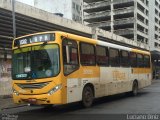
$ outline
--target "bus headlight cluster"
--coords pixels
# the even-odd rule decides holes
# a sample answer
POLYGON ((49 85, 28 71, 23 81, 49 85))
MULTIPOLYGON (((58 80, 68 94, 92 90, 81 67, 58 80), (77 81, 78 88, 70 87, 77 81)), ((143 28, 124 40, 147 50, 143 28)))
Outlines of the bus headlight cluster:
POLYGON ((14 88, 12 89, 13 93, 14 94, 18 96, 19 94, 14 88))
POLYGON ((48 92, 48 95, 51 95, 57 91, 62 88, 62 85, 60 84, 56 86, 48 92))

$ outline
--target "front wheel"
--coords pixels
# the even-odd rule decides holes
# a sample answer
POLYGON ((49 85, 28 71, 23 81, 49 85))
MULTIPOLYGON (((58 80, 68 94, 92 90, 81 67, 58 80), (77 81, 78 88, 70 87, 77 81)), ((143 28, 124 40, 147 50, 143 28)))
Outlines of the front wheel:
POLYGON ((83 106, 87 108, 88 107, 92 106, 94 97, 93 91, 91 87, 89 86, 85 86, 87 87, 84 87, 82 95, 82 102, 83 106))

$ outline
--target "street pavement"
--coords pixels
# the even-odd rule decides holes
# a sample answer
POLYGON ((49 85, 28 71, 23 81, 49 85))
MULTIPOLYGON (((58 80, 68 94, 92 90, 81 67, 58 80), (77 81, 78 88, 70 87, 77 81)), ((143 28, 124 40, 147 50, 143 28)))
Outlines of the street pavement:
POLYGON ((12 97, 8 97, 6 98, 0 98, 0 113, 4 110, 13 108, 17 108, 27 106, 27 104, 17 104, 13 103, 12 97))
MULTIPOLYGON (((148 118, 152 118, 160 120, 160 80, 154 80, 151 86, 145 88, 140 90, 138 95, 136 97, 126 96, 125 94, 121 94, 112 96, 104 97, 96 100, 93 106, 94 107, 88 108, 86 109, 81 106, 80 103, 76 103, 67 105, 55 106, 51 108, 47 109, 43 107, 39 106, 16 106, 16 105, 13 107, 9 105, 12 102, 11 99, 5 99, 7 100, 3 102, 8 102, 8 107, 4 106, 6 107, 0 111, 1 115, 2 114, 1 118, 6 118, 10 115, 14 115, 10 117, 12 117, 16 118, 15 120, 45 120, 69 120, 73 119, 76 120, 87 119, 85 120, 91 119, 95 120, 99 119, 108 120, 116 119, 120 120, 132 118, 128 115, 136 114, 141 115, 147 115, 148 118)), ((0 102, 0 107, 3 103, 1 102, 0 102)), ((140 116, 142 117, 146 117, 147 116, 140 116)))

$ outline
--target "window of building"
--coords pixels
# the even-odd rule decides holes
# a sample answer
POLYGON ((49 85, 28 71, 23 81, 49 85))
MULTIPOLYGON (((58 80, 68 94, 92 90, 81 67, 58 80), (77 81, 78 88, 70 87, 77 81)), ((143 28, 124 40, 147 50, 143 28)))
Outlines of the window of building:
POLYGON ((155 39, 158 40, 158 36, 159 35, 155 34, 155 39))
POLYGON ((131 67, 137 67, 137 57, 136 53, 132 52, 130 54, 130 59, 131 67))
POLYGON ((155 21, 158 25, 158 20, 159 19, 155 18, 155 21))
POLYGON ((148 20, 146 20, 146 25, 148 25, 148 20))
POLYGON ((79 16, 76 16, 76 21, 79 21, 79 16))
POLYGON ((80 23, 82 20, 82 18, 80 16, 79 19, 80 23))
POLYGON ((114 67, 119 66, 120 66, 119 52, 119 51, 120 50, 111 48, 110 50, 109 48, 109 55, 110 65, 114 67))
POLYGON ((78 46, 76 41, 72 40, 65 39, 64 41, 63 39, 63 58, 64 70, 64 74, 67 75, 71 73, 79 68, 78 55, 78 46))
POLYGON ((158 4, 159 5, 157 1, 155 0, 155 4, 158 8, 158 4))
POLYGON ((147 7, 149 5, 149 1, 147 0, 146 3, 147 7))
POLYGON ((154 45, 156 47, 158 47, 158 43, 155 42, 154 45))
POLYGON ((146 14, 148 17, 149 13, 148 10, 146 10, 146 14))
POLYGON ((72 8, 75 9, 76 5, 73 1, 72 4, 72 8))
POLYGON ((158 17, 158 11, 159 10, 155 9, 155 13, 158 17))
POLYGON ((155 27, 155 31, 158 31, 158 27, 156 25, 155 27))
POLYGON ((76 9, 78 13, 79 11, 79 5, 76 4, 76 9))
POLYGON ((138 67, 144 67, 144 63, 143 56, 142 54, 137 54, 137 63, 138 67))
POLYGON ((148 39, 147 40, 146 38, 145 43, 148 44, 148 39))
POLYGON ((123 51, 122 49, 121 54, 121 66, 128 67, 130 64, 129 59, 129 55, 128 51, 123 51))
POLYGON ((100 46, 97 46, 96 49, 96 56, 97 64, 100 65, 104 66, 109 65, 109 61, 108 48, 100 46))
POLYGON ((80 43, 80 52, 81 50, 80 57, 81 63, 82 65, 91 66, 96 64, 95 52, 95 48, 94 45, 86 43, 80 43))
POLYGON ((73 20, 75 20, 75 14, 73 14, 73 20))

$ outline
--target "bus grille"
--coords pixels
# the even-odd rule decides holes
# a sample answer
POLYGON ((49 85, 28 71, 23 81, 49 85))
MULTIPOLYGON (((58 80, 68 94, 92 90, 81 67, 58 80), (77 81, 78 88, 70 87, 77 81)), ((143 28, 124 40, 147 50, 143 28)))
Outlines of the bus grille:
POLYGON ((48 82, 45 82, 41 83, 37 83, 23 84, 17 84, 20 88, 25 89, 40 89, 44 87, 50 83, 48 82))

